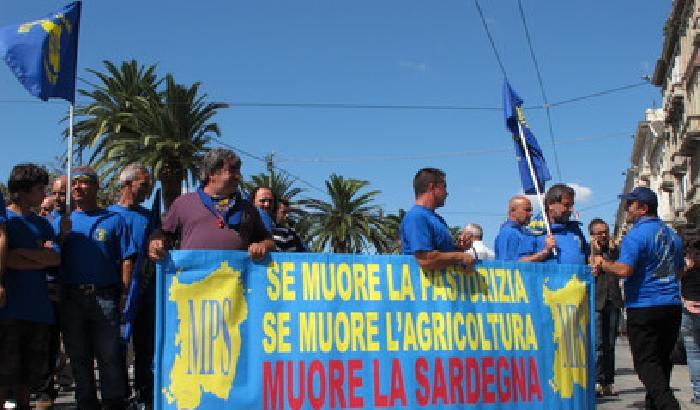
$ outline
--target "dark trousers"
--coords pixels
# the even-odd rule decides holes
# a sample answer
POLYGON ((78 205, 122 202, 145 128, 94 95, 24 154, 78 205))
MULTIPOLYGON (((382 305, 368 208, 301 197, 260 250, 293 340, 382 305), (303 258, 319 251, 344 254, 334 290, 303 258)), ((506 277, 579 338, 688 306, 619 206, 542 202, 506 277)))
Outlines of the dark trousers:
POLYGON ((47 396, 54 401, 57 395, 57 390, 55 386, 55 376, 59 366, 61 341, 60 336, 60 319, 59 306, 58 302, 52 302, 54 314, 55 324, 50 326, 49 331, 49 347, 47 372, 42 377, 41 383, 38 387, 36 392, 42 396, 47 396))
POLYGON ((155 284, 151 282, 139 298, 138 311, 134 320, 133 336, 134 362, 134 384, 137 395, 138 401, 145 404, 149 409, 153 403, 153 390, 154 386, 153 371, 154 342, 155 322, 155 284))
POLYGON ((621 312, 619 308, 615 307, 611 301, 607 301, 602 310, 596 312, 596 371, 597 373, 596 382, 602 385, 614 384, 615 364, 615 347, 617 334, 621 312))
POLYGON ((670 379, 672 364, 670 356, 677 340, 681 321, 681 305, 675 306, 661 306, 645 308, 627 308, 627 324, 629 341, 635 369, 646 390, 646 408, 662 410, 671 409, 681 409, 670 387, 670 379))
POLYGON ((78 407, 82 410, 98 410, 102 408, 97 398, 97 389, 93 362, 96 358, 100 375, 101 395, 105 410, 120 410, 125 408, 128 387, 126 381, 125 357, 120 340, 119 290, 115 287, 88 292, 64 286, 60 307, 65 346, 70 359, 74 378, 76 383, 76 396, 78 407))

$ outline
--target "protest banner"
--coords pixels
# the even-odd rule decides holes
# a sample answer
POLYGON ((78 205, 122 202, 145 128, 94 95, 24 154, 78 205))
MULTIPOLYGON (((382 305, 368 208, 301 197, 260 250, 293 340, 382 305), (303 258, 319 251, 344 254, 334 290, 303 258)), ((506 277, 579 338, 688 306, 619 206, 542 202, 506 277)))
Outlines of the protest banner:
POLYGON ((430 408, 583 409, 594 408, 593 287, 589 268, 585 266, 480 262, 471 273, 457 266, 434 272, 421 272, 413 257, 380 255, 302 254, 273 253, 263 263, 252 262, 244 251, 173 251, 158 267, 155 404, 157 409, 263 409, 430 408))

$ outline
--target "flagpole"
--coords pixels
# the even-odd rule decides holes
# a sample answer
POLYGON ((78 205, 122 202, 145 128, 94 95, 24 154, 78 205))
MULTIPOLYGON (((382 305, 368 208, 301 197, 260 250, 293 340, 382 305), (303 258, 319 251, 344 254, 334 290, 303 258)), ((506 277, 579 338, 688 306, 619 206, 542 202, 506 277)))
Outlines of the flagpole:
MULTIPOLYGON (((527 144, 522 127, 521 121, 517 121, 520 140, 524 151, 530 172, 531 177, 536 190, 537 199, 541 209, 543 213, 543 217, 546 228, 548 235, 552 235, 551 228, 548 219, 542 196, 542 194, 537 177, 536 176, 532 162, 527 144)), ((555 256, 556 254, 556 250, 554 247, 552 250, 555 256)))
POLYGON ((71 210, 72 182, 72 168, 73 140, 73 115, 74 107, 72 103, 69 106, 69 133, 68 140, 67 163, 67 169, 66 174, 67 178, 66 197, 66 215, 70 215, 71 210))

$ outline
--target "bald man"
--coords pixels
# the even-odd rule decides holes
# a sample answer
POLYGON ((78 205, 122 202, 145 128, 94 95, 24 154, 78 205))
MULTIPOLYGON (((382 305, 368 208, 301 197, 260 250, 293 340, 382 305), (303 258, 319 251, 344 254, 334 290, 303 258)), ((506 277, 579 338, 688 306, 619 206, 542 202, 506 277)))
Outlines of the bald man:
MULTIPOLYGON (((500 229, 495 241, 495 259, 507 261, 536 261, 538 255, 521 255, 521 247, 524 242, 532 242, 534 247, 535 238, 526 228, 530 222, 533 208, 530 199, 523 195, 516 195, 510 199, 508 207, 508 220, 501 225, 500 229)), ((548 253, 555 244, 554 238, 548 237, 546 241, 546 247, 548 253)))
POLYGON ((65 213, 66 207, 66 203, 67 177, 64 175, 58 177, 53 180, 51 188, 51 195, 54 199, 54 209, 49 213, 48 217, 49 221, 52 221, 65 213))

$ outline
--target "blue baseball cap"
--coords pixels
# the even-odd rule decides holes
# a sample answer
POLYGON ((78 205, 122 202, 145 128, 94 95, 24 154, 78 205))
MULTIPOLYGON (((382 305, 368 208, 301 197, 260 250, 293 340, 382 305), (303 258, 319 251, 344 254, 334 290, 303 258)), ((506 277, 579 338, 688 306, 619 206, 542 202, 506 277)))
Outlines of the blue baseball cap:
POLYGON ((641 203, 647 204, 651 208, 656 208, 658 205, 657 195, 650 189, 646 187, 635 187, 631 192, 624 194, 620 195, 619 198, 626 201, 637 201, 641 203))

